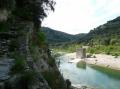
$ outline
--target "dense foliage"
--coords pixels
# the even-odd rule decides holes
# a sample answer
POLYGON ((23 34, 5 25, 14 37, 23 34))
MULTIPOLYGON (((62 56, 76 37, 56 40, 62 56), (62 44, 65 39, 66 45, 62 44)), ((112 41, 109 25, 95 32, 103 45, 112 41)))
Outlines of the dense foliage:
POLYGON ((116 57, 120 55, 120 46, 110 45, 107 46, 103 45, 97 46, 99 45, 92 47, 91 47, 87 50, 89 53, 94 54, 99 54, 100 53, 114 56, 116 57))
MULTIPOLYGON (((83 45, 88 45, 89 48, 87 50, 91 55, 94 54, 102 53, 115 56, 116 57, 118 57, 120 54, 120 17, 117 17, 117 18, 107 22, 107 23, 102 25, 98 27, 93 30, 92 30, 87 34, 82 35, 78 35, 78 37, 76 37, 80 40, 77 40, 74 37, 70 36, 73 40, 76 40, 76 41, 77 42, 73 42, 72 45, 69 43, 67 43, 71 41, 70 40, 63 44, 57 44, 55 48, 55 45, 54 47, 55 51, 60 51, 71 52, 75 52, 77 48, 79 48, 83 45)), ((44 29, 44 32, 50 37, 52 38, 48 38, 48 41, 52 41, 55 39, 59 39, 59 37, 55 36, 49 36, 53 33, 54 35, 54 32, 56 31, 51 31, 51 29, 47 29, 50 31, 45 31, 44 29)), ((65 35, 61 33, 60 35, 61 38, 64 37, 62 40, 66 39, 65 38, 64 36, 65 35)), ((59 34, 59 32, 56 32, 55 34, 59 34)), ((53 41, 55 42, 57 43, 57 41, 53 41)))
POLYGON ((67 44, 62 44, 58 46, 59 45, 56 46, 54 46, 50 47, 54 50, 55 53, 60 52, 68 52, 69 53, 76 52, 76 50, 82 47, 80 44, 72 43, 73 44, 65 43, 67 44))
POLYGON ((12 11, 12 15, 14 15, 22 19, 22 20, 33 21, 34 23, 35 28, 39 28, 41 24, 41 22, 44 18, 45 17, 46 17, 49 10, 54 10, 54 8, 55 2, 52 0, 0 0, 0 8, 1 10, 4 9, 12 11))
POLYGON ((79 39, 85 35, 86 34, 80 34, 74 35, 66 33, 59 31, 57 31, 47 27, 42 27, 42 30, 45 34, 47 38, 47 42, 50 44, 57 44, 62 43, 63 44, 68 43, 75 42, 79 39))
POLYGON ((36 28, 37 26, 39 29, 39 26, 43 18, 47 16, 47 11, 50 10, 54 10, 53 5, 54 7, 55 2, 52 0, 16 0, 16 9, 14 13, 18 16, 26 20, 30 20, 34 22, 36 28))
POLYGON ((110 45, 120 45, 120 38, 119 40, 120 36, 120 24, 119 26, 120 22, 120 17, 117 17, 116 19, 109 21, 105 24, 98 27, 93 30, 92 30, 85 36, 79 40, 79 43, 83 43, 87 44, 91 46, 96 45, 107 45, 105 46, 110 45))

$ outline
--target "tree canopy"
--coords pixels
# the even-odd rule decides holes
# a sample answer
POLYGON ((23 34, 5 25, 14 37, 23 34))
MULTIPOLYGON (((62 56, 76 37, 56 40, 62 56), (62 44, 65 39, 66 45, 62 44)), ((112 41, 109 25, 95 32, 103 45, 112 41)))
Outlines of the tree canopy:
POLYGON ((6 9, 13 12, 12 13, 12 14, 24 20, 31 21, 35 22, 34 23, 34 26, 38 28, 41 23, 42 20, 46 17, 47 17, 48 10, 49 12, 50 10, 54 11, 54 7, 55 3, 53 0, 0 0, 0 9, 6 9))
POLYGON ((41 21, 45 18, 43 17, 47 17, 47 12, 50 10, 54 11, 54 7, 55 3, 53 0, 15 0, 16 2, 16 7, 15 14, 20 17, 26 20, 30 20, 34 22, 35 27, 39 28, 39 26, 41 23, 41 21))

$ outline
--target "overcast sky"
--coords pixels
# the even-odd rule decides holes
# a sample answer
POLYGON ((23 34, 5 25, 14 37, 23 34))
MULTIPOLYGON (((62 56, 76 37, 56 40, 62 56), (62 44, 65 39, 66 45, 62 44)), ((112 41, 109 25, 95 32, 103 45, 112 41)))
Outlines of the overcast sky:
POLYGON ((72 34, 85 33, 89 32, 90 30, 100 25, 105 23, 109 20, 111 20, 117 17, 118 16, 120 16, 120 0, 54 0, 56 1, 55 12, 53 13, 50 12, 50 13, 47 18, 45 18, 43 22, 43 26, 49 27, 54 29, 57 30, 65 32, 72 34))

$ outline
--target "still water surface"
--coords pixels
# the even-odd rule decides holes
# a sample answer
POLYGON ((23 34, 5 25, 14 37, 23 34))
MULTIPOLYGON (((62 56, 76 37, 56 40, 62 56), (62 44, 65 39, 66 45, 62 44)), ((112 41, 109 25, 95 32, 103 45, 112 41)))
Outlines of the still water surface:
POLYGON ((97 89, 120 89, 120 71, 117 71, 105 68, 95 66, 85 65, 83 66, 85 67, 77 67, 75 63, 68 63, 69 58, 65 57, 66 56, 62 56, 58 58, 60 60, 60 64, 59 68, 65 79, 70 79, 72 83, 73 84, 77 85, 80 84, 87 85, 93 87, 97 89))

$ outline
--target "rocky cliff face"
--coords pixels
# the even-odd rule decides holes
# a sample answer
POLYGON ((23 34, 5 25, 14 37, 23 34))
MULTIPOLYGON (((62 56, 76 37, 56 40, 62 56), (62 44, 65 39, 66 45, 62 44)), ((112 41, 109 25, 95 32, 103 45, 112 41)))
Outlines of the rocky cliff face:
MULTIPOLYGON (((7 17, 3 20, 0 20, 5 22, 6 21, 9 26, 7 25, 8 26, 7 30, 0 31, 0 89, 66 89, 66 85, 55 63, 55 61, 52 57, 49 50, 48 46, 45 43, 45 45, 41 47, 37 45, 34 45, 32 37, 33 31, 33 23, 31 22, 22 21, 17 19, 17 20, 15 19, 14 21, 10 21, 6 19, 7 17)), ((3 26, 2 29, 7 28, 2 25, 3 26)), ((6 27, 6 23, 4 23, 5 25, 6 27)), ((1 30, 1 25, 0 28, 1 30)), ((1 23, 3 23, 2 21, 1 23)))
POLYGON ((5 21, 6 21, 10 12, 5 9, 1 10, 0 11, 0 22, 5 21))

